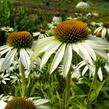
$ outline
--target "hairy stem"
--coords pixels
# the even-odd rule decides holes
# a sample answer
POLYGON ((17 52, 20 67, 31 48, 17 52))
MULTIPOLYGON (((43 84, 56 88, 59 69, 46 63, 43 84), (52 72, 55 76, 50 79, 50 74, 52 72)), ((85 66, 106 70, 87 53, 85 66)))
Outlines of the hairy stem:
POLYGON ((65 90, 64 103, 64 109, 68 109, 69 99, 70 93, 71 81, 71 73, 69 72, 65 80, 66 83, 65 90))
POLYGON ((19 70, 21 75, 22 83, 22 87, 21 96, 24 97, 26 96, 27 92, 26 80, 25 76, 24 67, 22 63, 20 62, 19 70))

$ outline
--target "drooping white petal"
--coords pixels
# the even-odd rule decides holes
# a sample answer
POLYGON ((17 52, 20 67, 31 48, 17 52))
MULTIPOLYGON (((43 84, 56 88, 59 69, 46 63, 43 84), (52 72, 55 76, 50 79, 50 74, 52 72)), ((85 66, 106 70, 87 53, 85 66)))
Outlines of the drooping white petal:
POLYGON ((99 68, 97 73, 100 80, 101 82, 103 80, 103 76, 101 68, 99 68))
POLYGON ((29 56, 33 53, 32 49, 28 48, 26 48, 26 50, 29 55, 29 56))
POLYGON ((3 49, 11 48, 9 46, 5 45, 4 46, 0 46, 0 51, 5 50, 3 49))
POLYGON ((2 83, 6 84, 6 81, 2 80, 2 83))
POLYGON ((56 54, 51 65, 50 70, 50 74, 55 70, 61 61, 64 55, 65 48, 66 44, 62 44, 61 46, 56 53, 56 54))
POLYGON ((1 72, 2 63, 3 65, 4 58, 1 58, 0 61, 0 70, 1 72))
POLYGON ((103 27, 99 27, 93 32, 96 33, 97 33, 101 31, 103 27))
POLYGON ((96 50, 95 51, 95 52, 106 60, 109 60, 108 54, 104 51, 96 50))
POLYGON ((32 33, 33 35, 33 37, 35 37, 41 34, 39 33, 41 32, 36 32, 32 33))
POLYGON ((79 63, 77 65, 79 69, 85 65, 86 65, 86 61, 84 60, 79 63))
POLYGON ((91 64, 93 64, 93 62, 91 58, 91 57, 88 52, 80 42, 78 45, 79 50, 78 53, 77 51, 78 55, 91 64))
POLYGON ((107 72, 109 73, 109 65, 106 64, 104 67, 107 72))
POLYGON ((31 63, 30 58, 27 52, 23 47, 21 50, 20 48, 20 60, 26 69, 29 69, 31 63))
POLYGON ((94 37, 89 37, 89 39, 84 41, 86 42, 84 43, 86 43, 94 49, 103 50, 109 50, 109 46, 108 48, 109 44, 107 41, 100 38, 94 37))
POLYGON ((84 43, 82 43, 84 47, 85 47, 92 58, 94 60, 96 60, 96 55, 94 50, 88 45, 84 43))
POLYGON ((46 45, 44 44, 49 44, 50 42, 54 40, 54 38, 52 37, 47 37, 42 39, 41 39, 37 41, 37 43, 33 45, 33 49, 37 49, 38 46, 42 46, 43 44, 46 45))
POLYGON ((106 28, 103 28, 101 34, 102 37, 105 38, 106 32, 106 28))
POLYGON ((88 67, 87 65, 86 65, 82 72, 82 76, 87 72, 89 68, 88 67))
POLYGON ((9 74, 7 74, 3 76, 5 77, 5 78, 9 76, 9 74))
POLYGON ((0 51, 0 57, 11 50, 13 48, 9 47, 7 48, 1 50, 3 51, 0 51))
POLYGON ((8 69, 12 63, 14 59, 15 55, 17 51, 17 49, 14 49, 12 50, 7 53, 2 65, 2 68, 0 69, 4 70, 8 69))
POLYGON ((63 76, 66 77, 70 69, 71 64, 72 60, 72 45, 70 44, 69 43, 66 47, 64 56, 63 65, 63 76))
POLYGON ((41 105, 49 102, 49 100, 47 99, 37 99, 39 100, 34 100, 34 104, 37 105, 41 105))
MULTIPOLYGON (((35 50, 31 56, 31 59, 34 60, 36 59, 34 58, 36 58, 43 52, 50 48, 56 41, 57 40, 52 39, 54 38, 47 38, 49 37, 41 39, 40 39, 36 45, 35 48, 35 50)), ((61 42, 59 42, 59 43, 60 43, 61 42)), ((58 42, 58 41, 57 41, 57 42, 58 42)))
POLYGON ((54 43, 53 47, 52 45, 51 48, 46 51, 42 58, 42 59, 40 67, 41 69, 43 66, 48 60, 53 53, 57 50, 61 43, 56 43, 58 42, 54 43))
POLYGON ((95 75, 95 71, 96 69, 95 65, 88 65, 89 69, 89 77, 90 77, 95 75))
POLYGON ((36 109, 52 109, 50 107, 46 106, 36 106, 36 109))

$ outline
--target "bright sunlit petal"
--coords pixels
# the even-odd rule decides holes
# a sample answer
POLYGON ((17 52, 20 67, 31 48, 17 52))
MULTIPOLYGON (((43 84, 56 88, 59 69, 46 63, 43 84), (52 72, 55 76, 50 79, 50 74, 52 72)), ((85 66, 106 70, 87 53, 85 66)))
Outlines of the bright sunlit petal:
POLYGON ((106 34, 106 28, 103 28, 101 34, 102 37, 104 38, 106 34))
POLYGON ((66 44, 65 44, 61 45, 61 46, 56 53, 56 54, 52 62, 50 69, 50 74, 55 70, 61 61, 64 55, 64 51, 65 51, 66 44))
POLYGON ((14 49, 12 50, 7 53, 5 58, 1 69, 4 71, 5 70, 9 68, 13 61, 16 53, 17 51, 17 49, 14 49))
POLYGON ((103 80, 103 76, 101 68, 100 67, 97 73, 100 80, 101 82, 103 80))
POLYGON ((48 60, 53 53, 57 50, 61 43, 57 43, 52 46, 51 47, 51 48, 46 51, 42 58, 42 59, 40 67, 41 69, 43 66, 48 60))
POLYGON ((72 45, 70 44, 69 43, 66 47, 64 56, 63 65, 63 76, 66 77, 69 72, 72 60, 72 45))
POLYGON ((26 69, 29 69, 31 62, 30 63, 30 58, 27 52, 23 47, 21 50, 20 48, 20 60, 26 69))

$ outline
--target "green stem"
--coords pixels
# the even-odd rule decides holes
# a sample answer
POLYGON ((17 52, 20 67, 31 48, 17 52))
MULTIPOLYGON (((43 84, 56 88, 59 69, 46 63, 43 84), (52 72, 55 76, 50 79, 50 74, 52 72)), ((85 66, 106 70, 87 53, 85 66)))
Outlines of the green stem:
POLYGON ((71 80, 71 73, 69 72, 65 80, 66 83, 65 90, 64 103, 64 109, 68 109, 68 105, 70 93, 71 80))
POLYGON ((22 83, 22 87, 21 96, 24 97, 25 97, 27 93, 26 94, 27 91, 26 80, 25 76, 24 67, 22 63, 20 62, 19 70, 21 74, 22 83))

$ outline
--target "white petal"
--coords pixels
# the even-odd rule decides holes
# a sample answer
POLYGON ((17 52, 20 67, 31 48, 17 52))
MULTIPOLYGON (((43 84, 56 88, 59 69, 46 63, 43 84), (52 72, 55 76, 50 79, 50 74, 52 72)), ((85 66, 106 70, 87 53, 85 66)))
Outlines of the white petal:
POLYGON ((37 105, 41 105, 49 102, 49 100, 47 99, 37 99, 39 100, 34 100, 34 104, 37 105))
POLYGON ((51 48, 45 52, 45 54, 43 56, 40 67, 41 69, 43 66, 48 60, 53 53, 57 50, 61 43, 56 43, 52 46, 51 47, 51 48))
POLYGON ((107 72, 109 72, 109 65, 106 64, 104 67, 107 72))
POLYGON ((63 65, 63 76, 66 77, 70 69, 71 64, 72 60, 72 45, 70 44, 69 43, 66 47, 64 56, 63 65))
POLYGON ((7 83, 3 80, 2 79, 2 83, 6 84, 7 83))
POLYGON ((9 51, 6 56, 2 65, 2 68, 0 69, 4 70, 8 69, 12 63, 14 59, 15 55, 17 51, 17 49, 12 49, 14 50, 9 51))
POLYGON ((5 50, 3 49, 11 48, 9 46, 5 45, 4 46, 0 46, 0 51, 5 50))
POLYGON ((103 76, 101 68, 100 67, 97 73, 100 80, 101 82, 103 80, 103 76))
POLYGON ((89 40, 85 40, 85 44, 86 43, 94 49, 104 50, 108 50, 109 49, 108 45, 109 47, 109 43, 107 41, 100 38, 94 37, 90 37, 89 40))
POLYGON ((32 55, 31 54, 31 59, 34 60, 36 59, 34 58, 36 58, 43 52, 50 48, 50 47, 57 41, 52 38, 47 38, 49 37, 41 39, 40 39, 37 44, 36 43, 35 49, 32 55))
POLYGON ((29 55, 29 56, 33 53, 32 49, 28 48, 26 48, 26 50, 29 55))
POLYGON ((8 77, 9 75, 10 74, 6 74, 5 76, 4 74, 4 77, 8 77))
POLYGON ((40 34, 38 38, 38 40, 44 38, 45 38, 44 34, 40 34))
POLYGON ((1 70, 1 69, 3 62, 5 58, 1 58, 0 61, 0 72, 1 70))
POLYGON ((10 80, 10 78, 6 78, 3 80, 10 80))
POLYGON ((11 50, 13 48, 7 47, 9 48, 2 49, 2 51, 0 51, 0 57, 11 50))
POLYGON ((41 34, 39 33, 41 32, 36 32, 32 33, 33 35, 33 37, 35 37, 41 34))
POLYGON ((50 74, 55 70, 61 61, 63 57, 65 49, 66 44, 62 44, 61 46, 56 53, 56 54, 51 65, 50 70, 50 74))
POLYGON ((97 68, 93 65, 89 65, 88 68, 89 66, 89 77, 93 76, 94 77, 96 69, 97 68))
POLYGON ((84 43, 83 43, 85 48, 86 48, 93 60, 96 60, 96 55, 94 50, 88 45, 84 43))
POLYGON ((101 31, 103 27, 99 27, 93 32, 96 33, 97 33, 101 31))
POLYGON ((36 106, 36 109, 52 109, 50 107, 46 106, 36 106))
POLYGON ((88 52, 84 47, 82 44, 78 44, 79 52, 78 50, 78 55, 91 64, 93 64, 93 62, 88 52))
POLYGON ((103 28, 101 34, 102 37, 104 38, 106 34, 106 28, 103 28))
POLYGON ((85 66, 85 67, 82 72, 82 76, 87 72, 88 68, 88 66, 85 66))
POLYGON ((95 52, 106 60, 109 60, 108 57, 107 53, 105 51, 95 50, 95 52))
POLYGON ((79 65, 77 65, 79 69, 85 65, 86 65, 86 61, 84 60, 79 63, 77 64, 79 65))
POLYGON ((30 58, 27 52, 23 47, 21 50, 20 48, 20 60, 26 69, 29 69, 31 63, 30 58))
POLYGON ((37 41, 37 43, 33 45, 33 49, 37 49, 37 47, 42 45, 45 44, 43 45, 47 44, 52 43, 50 42, 54 40, 54 38, 52 37, 47 37, 42 39, 41 39, 37 41))

